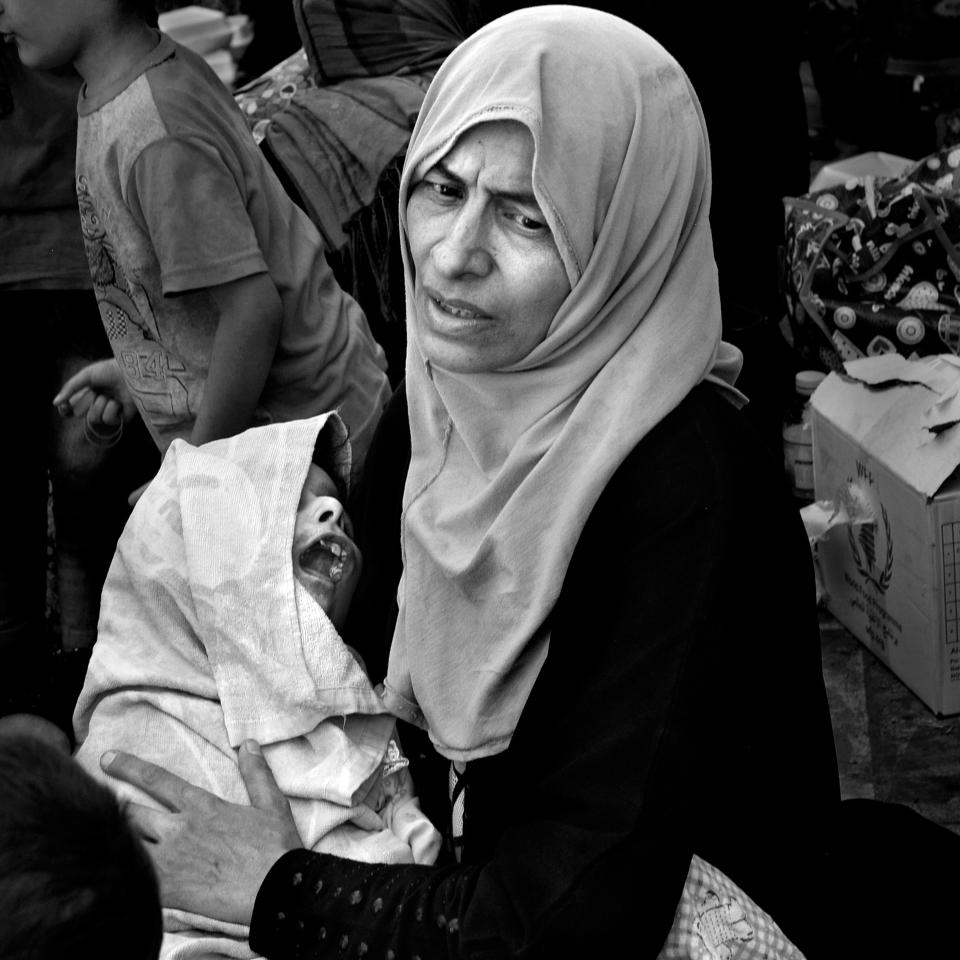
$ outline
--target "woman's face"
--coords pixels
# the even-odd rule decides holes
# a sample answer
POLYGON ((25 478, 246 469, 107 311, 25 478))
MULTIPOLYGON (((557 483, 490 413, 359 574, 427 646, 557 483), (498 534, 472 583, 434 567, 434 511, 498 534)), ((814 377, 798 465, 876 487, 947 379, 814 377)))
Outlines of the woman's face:
POLYGON ((473 373, 497 370, 525 358, 541 341, 570 287, 557 247, 533 194, 532 177, 534 147, 530 132, 518 122, 506 121, 480 124, 466 132, 445 156, 412 185, 407 208, 407 229, 415 273, 416 322, 420 345, 433 366, 453 372, 473 373))

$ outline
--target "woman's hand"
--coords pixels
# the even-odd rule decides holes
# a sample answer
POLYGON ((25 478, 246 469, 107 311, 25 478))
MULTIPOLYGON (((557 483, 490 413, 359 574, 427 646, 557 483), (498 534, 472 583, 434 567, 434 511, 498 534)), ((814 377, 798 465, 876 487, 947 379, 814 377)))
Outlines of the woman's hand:
POLYGON ((289 807, 255 741, 246 741, 238 752, 239 766, 253 806, 231 804, 155 765, 128 754, 110 750, 101 757, 101 768, 108 774, 142 789, 168 809, 162 812, 134 803, 128 804, 128 814, 144 841, 159 877, 162 904, 234 923, 249 924, 257 892, 269 869, 283 853, 303 846, 289 807))

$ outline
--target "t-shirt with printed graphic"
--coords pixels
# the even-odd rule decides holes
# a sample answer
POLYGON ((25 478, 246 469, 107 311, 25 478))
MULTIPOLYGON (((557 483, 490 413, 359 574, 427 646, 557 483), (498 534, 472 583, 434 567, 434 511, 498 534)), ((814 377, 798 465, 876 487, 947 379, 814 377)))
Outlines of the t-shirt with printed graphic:
POLYGON ((120 367, 159 449, 164 452, 175 437, 189 437, 201 403, 217 324, 216 306, 208 288, 256 274, 268 273, 279 293, 284 311, 278 346, 253 422, 286 421, 337 408, 350 429, 356 464, 361 461, 389 391, 384 358, 358 305, 338 286, 325 259, 320 238, 313 224, 286 194, 254 142, 229 91, 200 57, 163 36, 154 50, 97 98, 88 98, 83 87, 78 106, 77 188, 87 258, 104 325, 120 367))

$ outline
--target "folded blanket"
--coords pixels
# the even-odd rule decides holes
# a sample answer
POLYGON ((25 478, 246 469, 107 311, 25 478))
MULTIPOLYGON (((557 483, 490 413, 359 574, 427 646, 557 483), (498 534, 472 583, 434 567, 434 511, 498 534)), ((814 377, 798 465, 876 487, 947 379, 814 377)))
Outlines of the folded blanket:
MULTIPOLYGON (((346 480, 350 466, 344 427, 335 413, 316 418, 262 427, 196 448, 179 439, 170 446, 159 472, 137 504, 121 538, 103 591, 98 637, 74 716, 79 761, 126 797, 157 807, 149 797, 100 773, 97 758, 108 748, 123 749, 158 763, 192 783, 235 803, 249 803, 234 751, 246 738, 256 739, 292 809, 304 846, 365 861, 433 862, 440 839, 419 810, 404 762, 392 754, 394 724, 363 670, 323 611, 293 576, 292 543, 298 501, 321 429, 334 435, 341 455, 335 468, 346 480)), ((245 929, 167 910, 164 956, 250 956, 245 929)))

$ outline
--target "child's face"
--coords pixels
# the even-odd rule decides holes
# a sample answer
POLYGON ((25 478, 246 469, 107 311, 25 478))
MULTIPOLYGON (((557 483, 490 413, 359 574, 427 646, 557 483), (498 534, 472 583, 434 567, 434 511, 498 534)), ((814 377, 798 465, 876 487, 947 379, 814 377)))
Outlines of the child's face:
POLYGON ((0 30, 4 42, 15 43, 21 61, 26 67, 50 69, 73 62, 86 42, 91 30, 92 12, 96 6, 99 15, 99 5, 85 0, 0 0, 0 30))
POLYGON ((338 498, 336 486, 328 474, 319 466, 311 464, 299 502, 293 538, 293 560, 295 576, 317 602, 338 629, 342 626, 360 573, 362 561, 361 554, 351 538, 352 526, 338 498))

